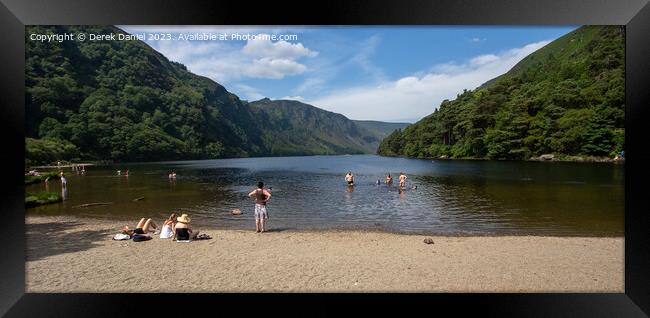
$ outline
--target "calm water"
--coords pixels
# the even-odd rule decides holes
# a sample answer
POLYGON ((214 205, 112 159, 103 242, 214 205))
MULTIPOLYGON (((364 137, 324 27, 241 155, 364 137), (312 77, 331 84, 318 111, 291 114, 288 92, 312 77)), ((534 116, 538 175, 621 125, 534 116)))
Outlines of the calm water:
MULTIPOLYGON (((196 226, 208 225, 220 228, 254 229, 253 202, 247 196, 259 179, 271 187, 273 196, 268 205, 270 229, 373 229, 411 233, 487 235, 494 234, 511 234, 615 236, 624 235, 624 169, 623 165, 572 163, 462 161, 434 161, 361 155, 230 159, 147 163, 90 167, 85 176, 73 175, 68 169, 68 184, 65 202, 28 209, 27 214, 52 215, 77 215, 116 219, 116 226, 123 226, 126 219, 133 226, 141 216, 152 217, 159 222, 173 211, 182 211, 191 215, 196 226), (386 173, 393 175, 396 185, 400 170, 408 175, 407 190, 400 193, 397 186, 375 185, 377 178, 383 181, 386 173), (344 176, 349 169, 355 174, 355 187, 345 185, 344 176), (111 205, 80 208, 74 206, 94 202, 115 202, 111 205), (116 176, 116 169, 130 168, 130 177, 116 176), (171 183, 166 172, 174 168, 179 176, 171 183), (235 216, 230 213, 235 208, 241 209, 244 214, 235 216), (146 199, 134 203, 139 196, 146 199)), ((45 191, 44 183, 26 187, 26 191, 45 191)), ((49 191, 61 191, 59 181, 50 183, 49 191)))

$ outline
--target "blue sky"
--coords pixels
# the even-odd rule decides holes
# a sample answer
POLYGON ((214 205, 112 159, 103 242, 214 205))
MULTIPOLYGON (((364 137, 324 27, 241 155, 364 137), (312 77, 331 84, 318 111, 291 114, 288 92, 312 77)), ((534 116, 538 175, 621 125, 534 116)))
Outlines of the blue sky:
POLYGON ((473 89, 490 79, 506 72, 525 56, 578 27, 574 26, 525 26, 509 27, 479 26, 383 27, 339 27, 183 26, 118 26, 130 33, 171 33, 174 41, 145 41, 172 61, 184 63, 190 71, 210 78, 223 85, 242 99, 251 101, 263 98, 299 100, 321 108, 342 114, 352 119, 398 122, 414 122, 434 111, 443 99, 452 99, 464 89, 473 89), (291 35, 296 37, 287 41, 263 39, 231 40, 231 34, 248 35, 291 35), (178 35, 205 34, 226 34, 229 40, 178 40, 178 35))

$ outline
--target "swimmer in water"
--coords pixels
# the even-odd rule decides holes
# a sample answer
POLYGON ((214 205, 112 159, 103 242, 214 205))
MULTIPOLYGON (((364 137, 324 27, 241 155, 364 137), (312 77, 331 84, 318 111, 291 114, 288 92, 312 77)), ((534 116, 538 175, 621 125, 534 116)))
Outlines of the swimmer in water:
POLYGON ((349 171, 345 177, 345 180, 349 186, 355 185, 354 184, 354 177, 351 171, 349 171))

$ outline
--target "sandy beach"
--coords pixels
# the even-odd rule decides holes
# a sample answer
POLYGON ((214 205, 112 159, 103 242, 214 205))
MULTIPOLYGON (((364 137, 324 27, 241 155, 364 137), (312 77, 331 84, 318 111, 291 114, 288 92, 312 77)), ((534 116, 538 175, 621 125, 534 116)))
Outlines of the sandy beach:
POLYGON ((211 240, 180 243, 155 237, 147 242, 115 241, 111 239, 125 223, 121 222, 73 217, 26 217, 27 244, 26 292, 338 292, 624 292, 624 237, 550 237, 528 236, 468 237, 444 237, 360 231, 301 231, 278 230, 260 234, 250 231, 197 228, 213 236, 211 240), (435 244, 424 244, 424 238, 432 238, 435 244))

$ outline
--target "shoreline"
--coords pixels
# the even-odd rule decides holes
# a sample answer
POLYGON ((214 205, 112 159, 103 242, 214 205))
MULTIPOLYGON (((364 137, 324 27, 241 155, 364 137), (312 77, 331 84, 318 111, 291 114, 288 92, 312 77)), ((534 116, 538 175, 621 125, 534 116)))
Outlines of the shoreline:
POLYGON ((82 166, 102 166, 153 163, 175 162, 182 161, 207 160, 249 159, 254 158, 260 159, 269 158, 294 157, 321 157, 354 156, 374 156, 392 158, 419 159, 422 160, 458 161, 484 161, 507 162, 564 162, 587 163, 597 163, 624 164, 625 160, 618 160, 609 157, 577 156, 559 155, 551 159, 542 159, 541 156, 525 159, 501 159, 473 158, 429 157, 420 158, 416 157, 400 156, 382 155, 374 153, 362 153, 358 154, 342 154, 292 155, 271 156, 265 155, 259 156, 237 157, 229 157, 206 159, 183 159, 164 161, 136 161, 120 162, 105 160, 97 160, 92 163, 82 163, 70 164, 59 166, 33 166, 25 167, 25 169, 46 169, 69 168, 73 165, 82 166))
POLYGON ((27 216, 25 220, 27 241, 26 292, 342 292, 624 292, 624 237, 476 236, 438 236, 351 230, 291 230, 270 228, 267 233, 259 234, 251 230, 225 230, 197 227, 201 232, 210 234, 214 239, 183 244, 156 237, 147 242, 115 241, 111 239, 123 225, 109 220, 67 216, 27 216), (177 275, 182 273, 184 285, 178 285, 177 275), (433 238, 434 244, 424 244, 424 238, 433 238))
MULTIPOLYGON (((369 227, 365 228, 280 228, 275 230, 288 232, 303 233, 336 233, 353 232, 402 235, 449 237, 544 237, 567 238, 625 238, 624 234, 564 234, 552 234, 546 233, 542 234, 530 233, 499 233, 477 232, 440 232, 436 233, 432 232, 412 231, 401 231, 388 228, 378 227, 372 228, 369 227)), ((111 224, 117 229, 127 225, 131 227, 131 223, 137 223, 138 219, 127 215, 108 216, 104 217, 100 216, 68 215, 49 215, 27 214, 25 219, 32 218, 73 218, 79 220, 85 220, 91 223, 102 223, 111 224)), ((203 229, 217 231, 248 231, 254 229, 254 219, 250 218, 250 227, 242 228, 230 228, 206 225, 202 224, 194 224, 199 229, 203 229)), ((157 224, 162 223, 165 218, 162 216, 157 219, 151 219, 157 224)), ((270 227, 271 231, 274 228, 270 227)))
POLYGON ((381 155, 376 155, 381 157, 394 158, 415 159, 437 161, 481 161, 504 162, 534 162, 557 163, 587 163, 610 164, 624 164, 626 160, 617 160, 613 158, 606 157, 574 156, 560 156, 559 158, 547 159, 542 159, 538 157, 535 157, 527 159, 499 159, 477 158, 470 158, 472 157, 464 158, 438 157, 428 157, 420 158, 416 157, 381 155))

